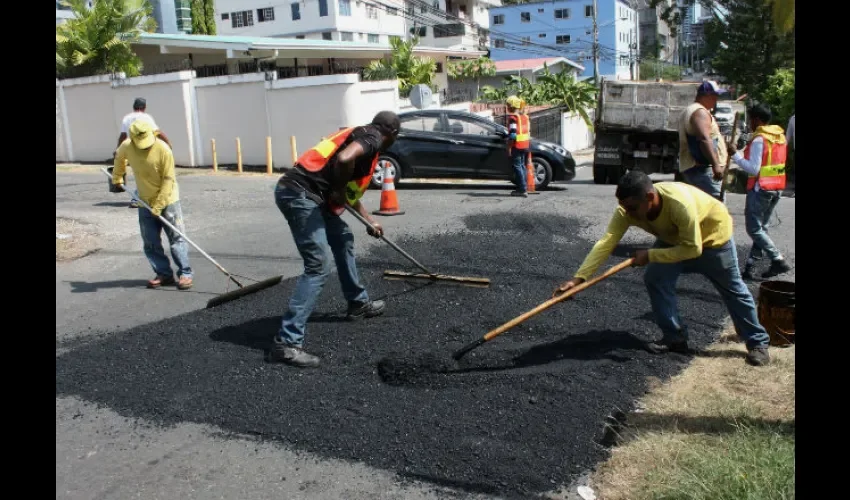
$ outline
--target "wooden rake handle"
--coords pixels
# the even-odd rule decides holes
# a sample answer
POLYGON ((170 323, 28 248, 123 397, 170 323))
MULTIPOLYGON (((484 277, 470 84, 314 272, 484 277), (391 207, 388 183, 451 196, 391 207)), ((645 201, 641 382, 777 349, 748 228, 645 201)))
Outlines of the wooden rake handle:
POLYGON ((612 267, 600 275, 576 286, 570 289, 564 293, 541 304, 529 311, 492 330, 479 339, 467 345, 453 354, 453 357, 456 361, 470 351, 510 329, 558 303, 568 299, 577 293, 586 289, 589 287, 634 264, 634 258, 630 258, 612 267))
MULTIPOLYGON (((723 176, 721 180, 721 188, 720 201, 723 202, 727 184, 726 175, 728 171, 732 161, 732 155, 727 155, 727 159, 725 167, 724 166, 723 176)), ((730 140, 730 144, 736 144, 737 140, 737 134, 739 121, 741 116, 741 112, 736 112, 734 116, 732 133, 730 140)))

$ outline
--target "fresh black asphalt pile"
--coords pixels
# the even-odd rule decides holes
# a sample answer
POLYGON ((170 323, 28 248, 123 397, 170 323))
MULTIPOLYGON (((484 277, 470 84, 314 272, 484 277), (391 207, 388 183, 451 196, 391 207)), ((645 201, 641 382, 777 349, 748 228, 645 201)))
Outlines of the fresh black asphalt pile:
MULTIPOLYGON (((593 243, 579 238, 580 221, 559 216, 500 213, 467 218, 467 231, 454 237, 444 234, 423 240, 397 239, 399 244, 419 260, 444 274, 488 277, 493 281, 490 289, 382 280, 383 269, 412 270, 404 259, 383 243, 360 261, 361 273, 373 298, 384 298, 389 306, 383 317, 352 323, 341 320, 345 307, 336 277, 332 275, 308 329, 307 348, 322 358, 322 368, 308 371, 264 362, 264 353, 277 329, 295 280, 213 309, 201 310, 121 332, 77 348, 56 359, 57 396, 72 395, 110 407, 121 414, 165 425, 187 422, 209 424, 235 434, 252 435, 322 456, 358 461, 412 478, 470 491, 522 496, 554 489, 606 457, 601 442, 605 417, 619 409, 626 410, 645 392, 647 376, 666 378, 680 370, 689 359, 683 355, 655 356, 643 350, 643 342, 658 337, 639 269, 627 269, 490 341, 454 363, 450 353, 549 298, 553 287, 572 275, 593 243)), ((698 348, 714 339, 726 311, 712 286, 702 277, 684 276, 679 280, 681 313, 698 348)), ((623 256, 612 256, 602 269, 618 263, 623 256)))

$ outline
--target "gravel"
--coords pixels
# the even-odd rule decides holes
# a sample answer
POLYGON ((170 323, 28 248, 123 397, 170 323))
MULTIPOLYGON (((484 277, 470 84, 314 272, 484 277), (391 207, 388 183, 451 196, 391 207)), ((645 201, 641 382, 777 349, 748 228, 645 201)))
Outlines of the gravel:
MULTIPOLYGON (((360 259, 360 272, 373 298, 387 300, 387 312, 382 317, 351 323, 342 320, 345 306, 336 278, 331 276, 307 331, 306 349, 322 358, 320 369, 304 370, 264 362, 264 354, 284 312, 296 279, 212 309, 196 311, 124 331, 76 347, 56 359, 57 396, 73 395, 108 407, 125 416, 167 426, 183 422, 209 424, 236 435, 251 435, 322 456, 361 462, 406 477, 467 491, 521 497, 552 490, 570 481, 605 457, 604 428, 607 416, 629 408, 647 390, 647 377, 667 378, 682 369, 690 357, 676 354, 657 356, 643 350, 644 342, 658 337, 639 269, 625 270, 482 345, 455 363, 450 353, 550 298, 552 289, 577 269, 593 242, 577 237, 585 223, 563 216, 506 212, 466 217, 466 232, 434 235, 422 240, 399 238, 397 243, 426 265, 443 274, 488 277, 493 281, 489 289, 383 280, 383 269, 412 270, 405 260, 384 244, 360 259)), ((727 313, 717 294, 705 278, 684 275, 679 282, 681 315, 690 328, 695 347, 702 347, 715 338, 727 313)), ((615 254, 604 267, 621 261, 615 254)))

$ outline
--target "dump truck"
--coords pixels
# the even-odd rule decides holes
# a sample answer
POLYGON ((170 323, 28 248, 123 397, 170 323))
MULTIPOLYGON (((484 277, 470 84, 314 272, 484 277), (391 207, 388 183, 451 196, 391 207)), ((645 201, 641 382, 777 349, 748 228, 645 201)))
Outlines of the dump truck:
POLYGON ((627 81, 602 79, 594 122, 595 132, 593 178, 595 184, 615 184, 629 170, 638 169, 648 173, 677 174, 679 146, 678 125, 685 108, 694 102, 699 82, 673 82, 627 81))

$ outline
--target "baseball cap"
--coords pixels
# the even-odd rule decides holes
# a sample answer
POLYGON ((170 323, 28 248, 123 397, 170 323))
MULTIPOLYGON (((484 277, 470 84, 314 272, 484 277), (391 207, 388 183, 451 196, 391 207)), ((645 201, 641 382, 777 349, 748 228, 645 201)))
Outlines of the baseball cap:
POLYGON ((382 111, 375 115, 371 123, 376 126, 384 133, 388 135, 392 135, 399 131, 400 127, 400 121, 396 113, 389 111, 382 111))
POLYGON ((133 108, 134 110, 146 108, 146 100, 143 98, 136 98, 133 104, 133 108))
POLYGON ((154 144, 156 139, 153 128, 149 122, 145 120, 135 120, 131 125, 129 129, 129 134, 132 141, 135 146, 140 149, 148 149, 154 144))
POLYGON ((727 91, 724 89, 720 88, 716 81, 710 80, 704 80, 700 85, 697 90, 697 95, 718 95, 725 94, 727 91))

